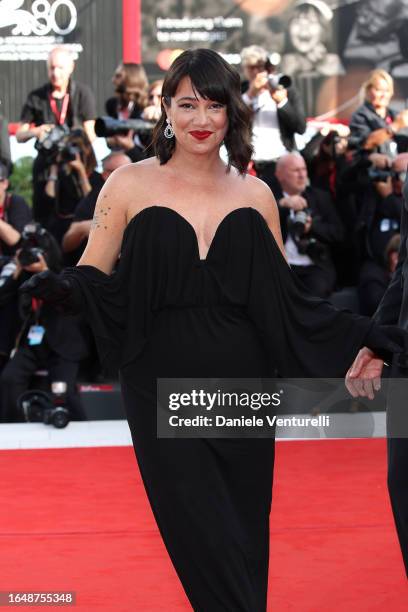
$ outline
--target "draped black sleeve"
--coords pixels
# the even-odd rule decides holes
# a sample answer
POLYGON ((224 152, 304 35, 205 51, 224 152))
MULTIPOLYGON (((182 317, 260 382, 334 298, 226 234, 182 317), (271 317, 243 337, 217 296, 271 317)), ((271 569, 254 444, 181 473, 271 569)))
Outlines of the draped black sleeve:
MULTIPOLYGON (((109 275, 90 265, 81 265, 65 269, 63 274, 74 286, 81 302, 81 309, 93 333, 102 367, 110 371, 121 368, 140 354, 148 337, 152 315, 151 311, 154 298, 152 286, 153 274, 151 267, 155 265, 154 244, 151 239, 152 223, 140 214, 136 220, 139 231, 138 235, 144 237, 137 240, 132 240, 132 232, 125 230, 120 259, 115 271, 109 275)), ((131 222, 129 229, 135 229, 136 223, 131 222)))
POLYGON ((154 206, 141 211, 125 229, 119 264, 111 276, 91 266, 83 265, 66 269, 64 274, 76 288, 82 303, 82 309, 93 331, 102 365, 110 369, 123 367, 140 356, 151 333, 154 316, 165 309, 202 307, 231 304, 245 310, 255 327, 257 334, 268 350, 274 367, 284 377, 341 377, 351 364, 372 324, 370 319, 335 309, 329 302, 310 296, 285 261, 264 218, 254 208, 241 208, 229 214, 219 226, 206 260, 200 260, 194 230, 180 215, 165 207, 154 206))
POLYGON ((63 276, 71 282, 81 304, 81 312, 90 326, 94 336, 100 360, 104 369, 110 369, 120 366, 123 344, 125 336, 125 296, 121 290, 121 277, 116 273, 108 276, 94 266, 83 265, 72 268, 66 268, 63 272, 63 276))
POLYGON ((264 218, 253 209, 251 217, 252 241, 252 255, 248 301, 248 313, 263 338, 280 375, 286 377, 342 377, 352 363, 359 349, 363 346, 365 338, 372 325, 372 321, 368 318, 334 308, 328 301, 318 298, 312 297, 287 264, 264 218))

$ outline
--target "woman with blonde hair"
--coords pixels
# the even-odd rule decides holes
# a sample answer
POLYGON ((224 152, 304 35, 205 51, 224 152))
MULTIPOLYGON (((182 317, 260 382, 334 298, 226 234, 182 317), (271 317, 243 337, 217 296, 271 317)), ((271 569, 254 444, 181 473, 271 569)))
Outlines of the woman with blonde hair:
POLYGON ((364 94, 364 102, 353 114, 350 122, 351 138, 358 147, 392 156, 396 153, 396 144, 392 145, 396 134, 402 129, 408 126, 408 110, 403 110, 398 114, 388 106, 394 93, 394 84, 391 75, 381 69, 377 69, 371 72, 367 80, 363 83, 362 90, 364 94))

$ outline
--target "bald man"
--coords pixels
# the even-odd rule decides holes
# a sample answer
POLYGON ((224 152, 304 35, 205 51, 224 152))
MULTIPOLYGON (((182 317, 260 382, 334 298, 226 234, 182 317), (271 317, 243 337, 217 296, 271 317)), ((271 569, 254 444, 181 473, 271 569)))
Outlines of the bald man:
POLYGON ((281 157, 278 161, 276 167, 276 177, 279 183, 274 192, 279 208, 282 231, 288 262, 293 270, 313 294, 320 297, 328 297, 334 289, 336 278, 336 273, 330 250, 331 244, 342 241, 343 235, 343 227, 330 195, 322 190, 308 186, 309 180, 306 164, 302 156, 297 153, 291 153, 281 157), (294 222, 302 216, 304 222, 303 227, 299 224, 294 228, 294 222))
MULTIPOLYGON (((96 106, 93 94, 88 86, 75 82, 72 78, 75 65, 72 53, 66 47, 58 46, 51 51, 47 60, 48 82, 28 95, 21 114, 20 124, 16 136, 18 142, 25 142, 33 138, 42 141, 53 126, 62 125, 71 128, 83 127, 91 141, 95 139, 94 122, 96 115, 96 106)), ((46 225, 50 212, 41 204, 48 173, 49 161, 44 151, 40 151, 33 165, 33 213, 36 220, 46 225)))

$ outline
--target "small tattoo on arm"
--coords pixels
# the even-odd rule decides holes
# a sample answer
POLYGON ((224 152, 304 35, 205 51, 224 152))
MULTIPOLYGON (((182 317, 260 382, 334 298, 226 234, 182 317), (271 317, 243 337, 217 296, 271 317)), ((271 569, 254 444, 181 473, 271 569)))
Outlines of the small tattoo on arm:
POLYGON ((91 229, 98 229, 103 226, 105 228, 103 229, 108 229, 106 224, 104 223, 108 220, 106 218, 108 215, 108 211, 110 211, 112 207, 109 207, 105 208, 101 208, 99 211, 95 211, 91 226, 91 229))

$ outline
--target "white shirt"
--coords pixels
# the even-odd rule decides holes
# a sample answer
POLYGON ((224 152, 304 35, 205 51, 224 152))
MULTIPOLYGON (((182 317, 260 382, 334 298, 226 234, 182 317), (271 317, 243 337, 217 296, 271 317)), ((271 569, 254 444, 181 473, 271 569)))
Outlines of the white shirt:
POLYGON ((268 91, 262 91, 257 97, 250 98, 247 93, 243 93, 243 101, 254 110, 253 125, 253 137, 252 142, 254 149, 253 160, 259 162, 276 160, 284 154, 288 152, 282 142, 280 134, 277 112, 277 108, 281 108, 287 103, 287 99, 277 105, 268 91))
MULTIPOLYGON (((300 254, 296 245, 289 232, 284 246, 287 258, 289 265, 304 266, 308 266, 313 265, 312 259, 307 255, 300 254)), ((289 209, 289 215, 292 220, 296 214, 293 209, 289 209)), ((284 197, 289 197, 289 194, 283 192, 284 197)))

